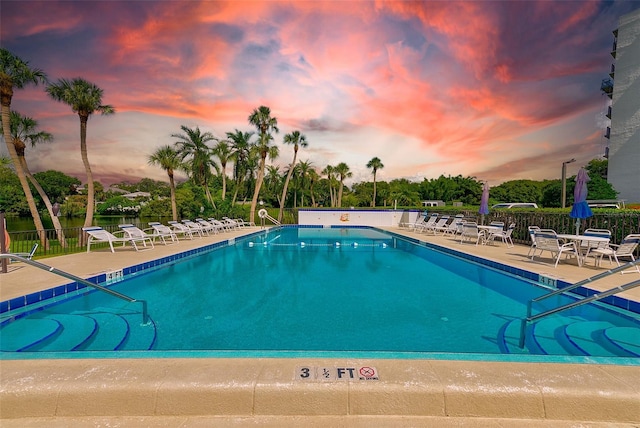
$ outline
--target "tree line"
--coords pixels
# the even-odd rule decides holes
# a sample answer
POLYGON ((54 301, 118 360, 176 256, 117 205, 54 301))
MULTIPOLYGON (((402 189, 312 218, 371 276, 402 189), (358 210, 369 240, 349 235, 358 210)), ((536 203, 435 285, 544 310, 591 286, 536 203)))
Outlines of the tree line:
MULTIPOLYGON (((148 163, 157 166, 167 173, 169 186, 156 182, 152 187, 162 190, 137 213, 170 216, 175 219, 201 214, 234 215, 240 202, 250 202, 249 220, 253 222, 259 199, 268 206, 279 208, 278 220, 282 221, 284 209, 300 207, 371 207, 382 206, 419 207, 422 200, 458 201, 466 205, 478 205, 484 183, 474 177, 446 176, 414 182, 405 179, 377 182, 377 172, 385 167, 379 157, 373 157, 365 166, 372 171, 373 182, 354 183, 350 188, 344 182, 352 176, 349 165, 343 162, 318 169, 310 160, 298 161, 299 150, 308 146, 308 138, 298 129, 284 135, 282 143, 293 148, 293 158, 283 171, 272 163, 281 154, 274 135, 279 134, 278 121, 268 106, 259 106, 248 115, 247 122, 254 130, 248 132, 236 129, 219 138, 196 127, 181 126, 180 131, 173 134, 174 144, 161 146, 148 156, 148 163), (175 174, 179 170, 187 175, 187 181, 176 183, 175 174)), ((45 73, 4 49, 0 49, 0 91, 2 111, 2 130, 10 157, 11 169, 5 164, 0 167, 0 205, 6 212, 32 215, 37 230, 44 230, 39 212, 46 210, 64 246, 64 236, 51 204, 68 202, 70 197, 75 199, 66 213, 85 212, 84 226, 92 225, 95 205, 99 213, 119 206, 126 211, 131 202, 118 195, 109 195, 93 178, 86 145, 87 119, 94 113, 109 115, 115 113, 115 107, 102 103, 103 91, 96 85, 81 78, 65 79, 49 82, 45 73), (27 145, 33 146, 54 139, 50 133, 39 130, 37 121, 10 110, 14 90, 43 83, 45 91, 53 100, 67 104, 80 120, 80 152, 86 174, 86 188, 80 198, 73 194, 80 183, 58 171, 30 172, 25 155, 27 145), (102 203, 95 204, 97 189, 102 203), (51 186, 51 181, 57 180, 62 186, 51 186), (70 190, 66 193, 59 188, 66 186, 70 190), (24 198, 15 190, 21 187, 24 198), (84 210, 78 208, 83 202, 84 210)), ((560 180, 514 180, 491 188, 491 202, 535 202, 546 207, 560 206, 560 180)), ((617 193, 606 181, 606 160, 593 159, 586 167, 590 173, 589 194, 592 199, 613 199, 617 193)), ((567 187, 570 202, 574 182, 570 177, 567 187)))

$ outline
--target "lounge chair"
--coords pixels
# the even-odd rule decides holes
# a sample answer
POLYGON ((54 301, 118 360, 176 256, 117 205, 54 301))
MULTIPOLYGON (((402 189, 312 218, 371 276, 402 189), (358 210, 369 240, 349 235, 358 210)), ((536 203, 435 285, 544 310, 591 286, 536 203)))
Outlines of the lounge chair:
POLYGON ((154 247, 154 235, 149 234, 145 231, 140 229, 136 226, 132 224, 121 224, 117 226, 124 232, 124 236, 137 240, 141 241, 146 248, 148 240, 152 248, 154 247))
POLYGON ((435 229, 438 230, 442 230, 444 236, 448 233, 455 236, 457 234, 459 227, 459 223, 463 221, 464 215, 462 214, 457 214, 453 219, 449 224, 450 225, 443 227, 445 228, 435 229))
POLYGON ((153 234, 154 238, 159 238, 166 246, 168 243, 167 238, 171 240, 171 243, 175 243, 179 242, 177 235, 171 228, 158 222, 148 222, 149 226, 153 229, 153 234))
MULTIPOLYGON (((81 229, 89 235, 87 243, 87 252, 90 252, 91 244, 102 243, 108 243, 112 253, 115 252, 113 244, 116 243, 122 243, 123 248, 128 242, 132 245, 136 251, 140 251, 137 244, 141 242, 144 244, 148 238, 133 238, 126 236, 119 237, 101 228, 101 227, 94 226, 92 227, 84 227, 81 229)), ((151 242, 152 248, 154 244, 151 242)))
POLYGON ((241 226, 239 227, 256 227, 256 224, 253 222, 245 221, 244 219, 240 218, 235 218, 237 219, 233 219, 241 226))
POLYGON ((13 255, 21 257, 30 260, 32 259, 39 245, 38 242, 34 243, 30 251, 31 252, 26 252, 10 253, 13 255))
MULTIPOLYGON (((595 255, 600 255, 599 259, 596 259, 596 265, 599 265, 603 257, 605 256, 609 257, 610 263, 613 256, 618 266, 622 265, 619 260, 620 257, 627 257, 634 261, 635 259, 634 252, 640 243, 640 234, 630 234, 625 237, 620 245, 613 244, 609 244, 607 248, 600 248, 600 247, 590 250, 595 255)), ((640 268, 637 264, 634 270, 640 273, 640 268)), ((631 273, 629 272, 620 272, 623 273, 631 273)))
MULTIPOLYGON (((609 241, 600 241, 596 242, 594 241, 584 240, 580 242, 579 250, 581 251, 585 258, 591 255, 592 250, 599 248, 609 248, 609 241)), ((611 239, 611 231, 604 229, 599 229, 589 228, 584 231, 582 235, 585 236, 591 236, 604 238, 611 239)), ((597 255, 593 257, 597 258, 597 255)))
POLYGON ((218 220, 214 218, 209 218, 208 220, 221 231, 224 232, 233 229, 234 227, 229 223, 225 220, 225 221, 218 220))
POLYGON ((211 233, 217 234, 221 229, 219 226, 209 221, 205 220, 201 218, 196 218, 194 222, 202 227, 204 232, 208 234, 211 233))
POLYGON ((419 231, 422 232, 431 231, 435 236, 437 233, 437 231, 442 229, 447 223, 450 218, 450 216, 448 215, 444 215, 438 219, 435 223, 428 225, 422 226, 419 231))
POLYGON ((208 231, 201 225, 190 220, 186 219, 185 219, 181 222, 190 229, 192 233, 196 233, 200 236, 209 235, 208 231))
POLYGON ((486 236, 483 231, 479 230, 478 226, 476 222, 467 222, 462 225, 461 241, 460 239, 461 243, 467 240, 471 241, 475 240, 476 247, 480 242, 484 244, 486 236))
MULTIPOLYGON (((552 256, 555 260, 554 268, 555 266, 556 268, 562 254, 569 256, 575 256, 580 267, 581 265, 581 257, 574 242, 570 242, 562 244, 560 242, 555 231, 551 230, 541 230, 535 232, 536 249, 542 252, 547 251, 551 252, 552 256)), ((535 252, 532 258, 532 261, 535 256, 535 252)))
MULTIPOLYGON (((193 239, 193 234, 191 228, 190 228, 183 224, 176 221, 167 221, 168 225, 171 226, 173 232, 177 235, 182 235, 186 238, 193 239)), ((198 236, 202 236, 201 232, 198 236)))
POLYGON ((241 227, 240 223, 237 220, 226 217, 223 217, 221 221, 220 222, 224 224, 226 228, 230 230, 235 229, 240 229, 241 227))

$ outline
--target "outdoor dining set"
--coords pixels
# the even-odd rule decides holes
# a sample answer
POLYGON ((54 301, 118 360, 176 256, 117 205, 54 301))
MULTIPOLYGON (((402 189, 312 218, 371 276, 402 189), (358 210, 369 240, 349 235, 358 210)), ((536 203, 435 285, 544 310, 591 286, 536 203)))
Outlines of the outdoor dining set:
MULTIPOLYGON (((634 261, 634 253, 640 244, 640 234, 629 234, 618 244, 612 243, 612 231, 604 229, 587 229, 581 234, 559 234, 550 229, 542 229, 536 226, 528 226, 529 234, 532 243, 527 256, 531 261, 536 260, 544 263, 548 259, 547 252, 555 268, 562 259, 575 260, 578 266, 585 266, 591 257, 596 267, 600 266, 603 258, 607 258, 610 263, 621 265, 620 259, 634 261)), ((511 235, 516 227, 516 223, 510 223, 505 229, 505 222, 493 221, 486 225, 473 221, 467 221, 461 213, 455 216, 434 214, 427 216, 422 216, 413 223, 404 223, 399 225, 419 233, 450 235, 462 243, 469 242, 479 245, 491 245, 500 240, 509 248, 514 246, 511 235)), ((640 268, 636 264, 635 271, 640 272, 640 268)))

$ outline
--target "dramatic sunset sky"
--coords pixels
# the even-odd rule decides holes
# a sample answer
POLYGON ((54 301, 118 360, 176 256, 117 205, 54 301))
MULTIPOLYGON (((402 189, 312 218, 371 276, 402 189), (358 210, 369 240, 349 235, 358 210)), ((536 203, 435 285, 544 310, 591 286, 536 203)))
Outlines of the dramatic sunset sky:
MULTIPOLYGON (((297 129, 306 135, 310 147, 300 150, 298 160, 308 160, 320 171, 328 164, 348 163, 354 175, 350 183, 373 179, 365 164, 377 155, 384 163, 377 180, 438 178, 441 174, 471 176, 495 185, 510 179, 559 179, 562 161, 575 157, 577 162, 568 166, 568 176, 604 152, 607 99, 600 91, 601 80, 609 76, 614 31, 621 16, 640 7, 637 1, 241 1, 1 1, 1 46, 45 72, 50 79, 82 77, 104 89, 103 103, 116 107, 115 116, 92 115, 88 125, 89 158, 96 178, 106 185, 123 180, 136 181, 144 177, 166 180, 165 172, 147 164, 148 157, 158 146, 174 143, 171 134, 180 133, 180 126, 196 127, 220 137, 233 130, 252 131, 247 118, 259 105, 267 105, 278 120, 281 155, 275 164, 283 166, 292 161, 293 149, 281 143, 284 135, 297 129)), ((49 99, 41 86, 15 91, 11 108, 39 121, 40 129, 52 132, 56 141, 26 151, 33 171, 56 169, 85 180, 79 149, 79 117, 67 106, 49 99)))

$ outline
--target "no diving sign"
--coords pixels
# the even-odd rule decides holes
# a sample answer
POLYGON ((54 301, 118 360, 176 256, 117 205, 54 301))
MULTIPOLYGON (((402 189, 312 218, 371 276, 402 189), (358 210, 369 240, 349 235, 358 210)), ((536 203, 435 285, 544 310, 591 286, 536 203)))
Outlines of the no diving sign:
POLYGON ((379 375, 377 369, 371 366, 349 367, 325 367, 297 366, 295 372, 295 379, 303 381, 319 380, 324 381, 375 381, 379 380, 379 375))

